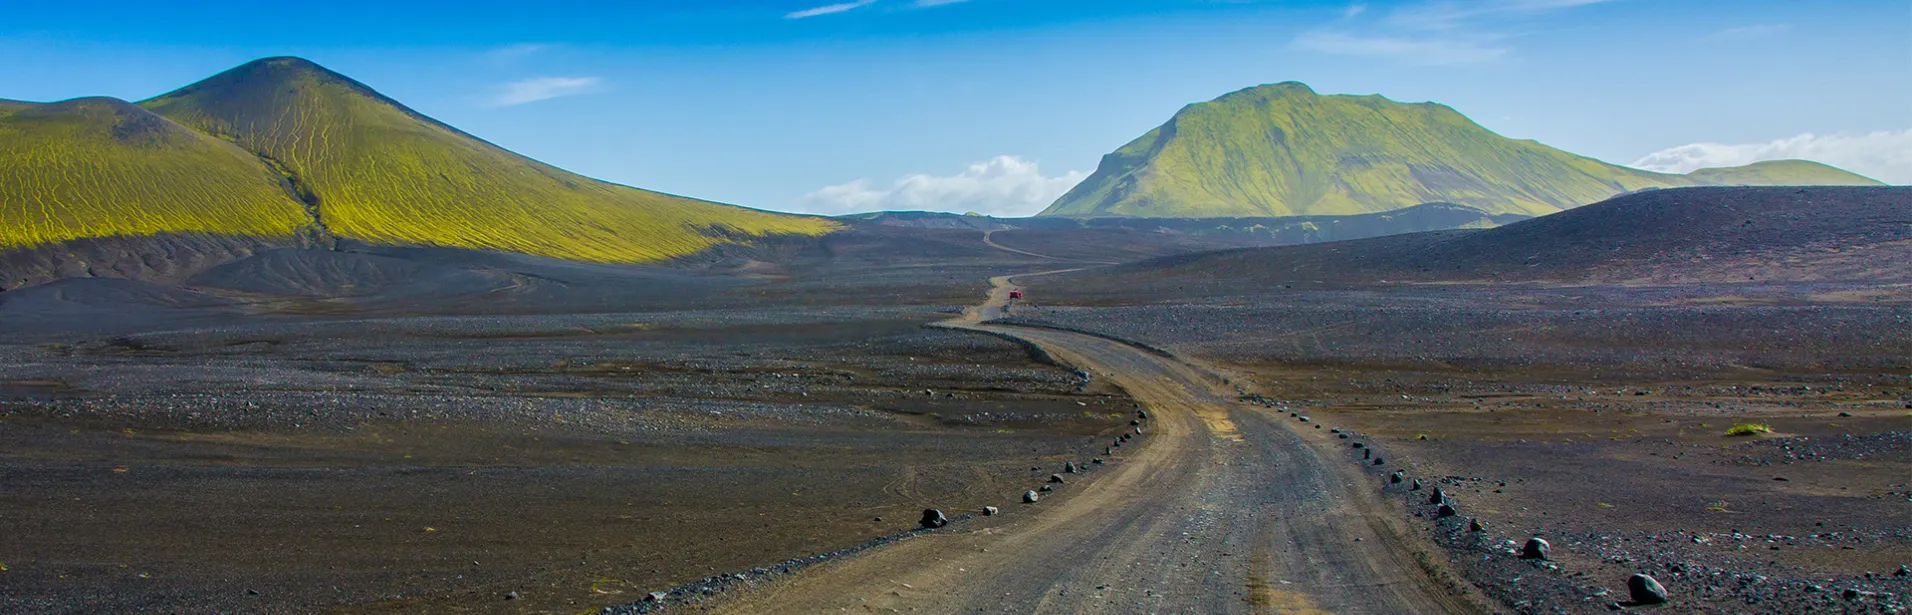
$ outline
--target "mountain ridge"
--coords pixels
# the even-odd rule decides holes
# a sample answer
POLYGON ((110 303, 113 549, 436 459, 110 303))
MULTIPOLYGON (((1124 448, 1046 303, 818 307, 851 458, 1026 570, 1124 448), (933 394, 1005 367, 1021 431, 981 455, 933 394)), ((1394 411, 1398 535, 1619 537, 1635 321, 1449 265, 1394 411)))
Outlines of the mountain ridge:
POLYGON ((206 133, 218 135, 283 166, 296 183, 311 189, 326 229, 340 237, 382 244, 410 244, 505 251, 597 262, 647 262, 688 255, 717 245, 777 234, 815 235, 838 228, 827 220, 748 209, 649 191, 581 176, 507 150, 412 110, 355 80, 299 58, 279 57, 257 60, 140 103, 145 108, 206 133))
POLYGON ((414 245, 500 251, 592 262, 668 262, 723 245, 749 244, 775 236, 813 236, 841 229, 842 224, 819 217, 769 212, 657 192, 588 178, 518 154, 413 110, 359 81, 295 56, 258 59, 137 104, 101 96, 42 103, 0 99, 0 212, 10 222, 0 228, 0 251, 35 249, 77 240, 113 237, 149 237, 177 255, 177 236, 247 236, 274 245, 335 245, 341 238, 379 245, 414 245))
POLYGON ((1038 215, 1055 216, 1222 217, 1355 214, 1385 211, 1427 202, 1454 202, 1496 213, 1545 214, 1644 189, 1705 185, 1710 181, 1770 185, 1778 183, 1770 172, 1783 166, 1785 179, 1816 179, 1823 183, 1880 185, 1868 178, 1809 162, 1689 175, 1665 174, 1620 166, 1553 148, 1530 139, 1512 139, 1494 133, 1446 105, 1430 102, 1400 103, 1379 95, 1322 95, 1298 81, 1240 89, 1209 101, 1183 106, 1170 120, 1104 157, 1094 173, 1038 215))

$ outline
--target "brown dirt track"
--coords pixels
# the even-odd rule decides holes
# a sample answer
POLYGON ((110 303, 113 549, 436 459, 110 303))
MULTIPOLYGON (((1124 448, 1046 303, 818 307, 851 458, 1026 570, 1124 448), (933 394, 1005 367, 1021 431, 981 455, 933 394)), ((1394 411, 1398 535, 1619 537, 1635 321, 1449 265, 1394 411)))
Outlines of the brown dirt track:
POLYGON ((1112 468, 1085 485, 1065 485, 1062 496, 1030 505, 1004 503, 1013 512, 997 522, 971 523, 824 565, 760 589, 726 597, 705 607, 718 612, 775 613, 857 611, 1093 613, 1120 612, 1287 613, 1451 613, 1486 611, 1452 581, 1423 568, 1415 549, 1360 475, 1330 461, 1335 443, 1318 437, 1300 438, 1273 414, 1228 402, 1228 386, 1212 373, 1120 342, 1068 332, 988 325, 979 319, 1006 304, 1010 283, 997 277, 988 302, 947 326, 980 329, 1032 341, 1060 359, 1110 379, 1150 410, 1141 445, 1119 449, 1112 468))

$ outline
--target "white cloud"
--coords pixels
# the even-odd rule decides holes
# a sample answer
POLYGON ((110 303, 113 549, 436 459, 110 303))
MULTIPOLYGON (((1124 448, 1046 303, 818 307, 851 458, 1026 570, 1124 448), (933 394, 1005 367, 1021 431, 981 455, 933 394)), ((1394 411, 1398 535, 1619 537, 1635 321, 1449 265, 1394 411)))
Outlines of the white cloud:
POLYGON ((1557 10, 1611 2, 1616 0, 1475 0, 1468 2, 1443 0, 1402 7, 1392 12, 1388 20, 1392 25, 1416 29, 1445 29, 1463 26, 1467 21, 1501 17, 1533 15, 1557 10))
POLYGON ((1333 54, 1391 59, 1411 64, 1430 65, 1451 65, 1487 62, 1504 58, 1510 51, 1505 47, 1485 45, 1465 40, 1419 39, 1384 36, 1362 36, 1339 32, 1320 31, 1301 34, 1291 43, 1297 48, 1333 54))
POLYGON ((853 0, 845 2, 821 6, 792 12, 785 15, 785 19, 800 19, 845 12, 873 4, 877 0, 853 0))
POLYGON ((1615 1, 1606 0, 1435 0, 1400 6, 1377 18, 1364 17, 1368 12, 1366 4, 1354 4, 1343 10, 1339 19, 1312 31, 1302 33, 1290 43, 1293 48, 1339 55, 1375 58, 1426 66, 1461 65, 1496 61, 1510 56, 1514 51, 1504 42, 1512 37, 1506 32, 1522 18, 1530 18, 1558 10, 1615 1))
POLYGON ((549 99, 590 93, 598 90, 602 83, 599 77, 539 77, 505 84, 502 90, 491 102, 494 106, 509 106, 549 99))
POLYGON ((510 60, 534 54, 549 49, 552 45, 541 43, 520 43, 493 49, 486 54, 496 60, 510 60))
POLYGON ((930 7, 947 5, 967 2, 970 0, 915 0, 914 6, 921 7, 930 7))
POLYGON ((1764 143, 1743 144, 1697 143, 1680 146, 1652 153, 1635 162, 1630 166, 1659 172, 1684 173, 1701 168, 1736 166, 1767 160, 1804 159, 1825 163, 1892 184, 1912 184, 1912 129, 1901 131, 1879 131, 1861 134, 1843 133, 1820 135, 1808 133, 1764 143))
POLYGON ((876 188, 868 178, 825 187, 805 195, 797 206, 802 211, 830 215, 887 210, 923 210, 962 213, 972 212, 1003 216, 1028 216, 1040 211, 1088 176, 1077 170, 1055 177, 1043 176, 1037 163, 1013 155, 1004 155, 970 165, 964 172, 951 176, 909 175, 896 179, 889 188, 876 188))

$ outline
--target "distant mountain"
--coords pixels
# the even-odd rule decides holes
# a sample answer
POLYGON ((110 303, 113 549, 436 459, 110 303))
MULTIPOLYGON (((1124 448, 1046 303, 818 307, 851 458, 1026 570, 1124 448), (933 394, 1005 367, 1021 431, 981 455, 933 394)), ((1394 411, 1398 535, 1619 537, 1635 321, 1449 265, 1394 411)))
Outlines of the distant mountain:
POLYGON ((1860 281, 1879 284, 1912 280, 1912 226, 1905 223, 1912 206, 1912 187, 1699 187, 1638 192, 1568 211, 1486 230, 1452 230, 1308 245, 1223 251, 1168 257, 1058 278, 1112 294, 1161 292, 1177 288, 1189 293, 1237 293, 1244 289, 1276 289, 1295 284, 1520 281, 1689 283, 1693 282, 1860 281))
POLYGON ((1432 103, 1398 103, 1379 96, 1319 95, 1305 85, 1291 82, 1246 89, 1184 108, 1167 123, 1104 157, 1096 172, 1040 214, 1046 216, 1221 217, 1359 214, 1386 211, 1428 202, 1453 202, 1490 212, 1542 215, 1644 189, 1703 185, 1774 184, 1881 185, 1875 181, 1817 163, 1790 161, 1675 175, 1638 170, 1568 153, 1532 141, 1503 138, 1446 106, 1432 103))
MULTIPOLYGON (((258 60, 137 105, 113 99, 91 98, 44 104, 0 100, 0 253, 44 246, 59 252, 63 241, 112 240, 61 253, 105 255, 124 262, 107 264, 115 272, 170 269, 138 263, 144 259, 191 258, 194 244, 162 239, 164 251, 123 238, 201 236, 247 239, 246 243, 214 242, 222 255, 249 245, 331 245, 342 239, 377 245, 416 245, 491 250, 593 262, 649 262, 681 257, 723 245, 748 244, 772 235, 819 235, 841 227, 828 219, 772 213, 636 189, 583 177, 515 154, 417 113, 348 78, 296 57, 258 60)), ((62 265, 47 259, 35 271, 91 270, 62 265)))
POLYGON ((775 214, 646 191, 590 179, 520 156, 424 116, 348 78, 298 58, 273 58, 255 61, 140 104, 150 110, 200 131, 225 138, 281 166, 316 205, 321 225, 337 236, 377 243, 430 245, 497 250, 589 261, 645 261, 687 255, 717 244, 767 234, 820 234, 835 227, 822 219, 775 214))
POLYGON ((293 197, 284 179, 259 158, 235 145, 191 130, 125 101, 108 98, 87 98, 44 104, 0 100, 0 250, 93 237, 188 232, 231 234, 290 239, 311 221, 303 204, 293 197))
POLYGON ((840 216, 862 224, 919 228, 963 228, 987 231, 1030 230, 1112 229, 1204 237, 1258 246, 1293 245, 1364 238, 1407 233, 1468 228, 1490 228, 1530 218, 1521 214, 1494 214, 1472 207, 1448 203, 1428 203, 1389 211, 1369 214, 1269 217, 1149 218, 1123 217, 1061 217, 1003 218, 930 212, 878 212, 840 216))

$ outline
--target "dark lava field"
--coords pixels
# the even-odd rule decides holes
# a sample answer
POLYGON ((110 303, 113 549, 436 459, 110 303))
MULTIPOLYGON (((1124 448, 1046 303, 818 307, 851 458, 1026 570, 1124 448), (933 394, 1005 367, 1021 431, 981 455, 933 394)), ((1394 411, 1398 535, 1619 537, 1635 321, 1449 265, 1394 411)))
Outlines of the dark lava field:
MULTIPOLYGON (((1437 232, 1303 246, 1244 249, 1225 240, 1114 229, 977 230, 870 226, 811 242, 644 269, 430 249, 267 250, 181 271, 122 263, 125 275, 67 279, 0 292, 0 521, 0 613, 581 613, 634 608, 655 591, 688 592, 913 531, 925 507, 960 517, 1015 502, 1065 463, 1103 454, 1112 436, 1132 431, 1129 394, 1026 344, 983 333, 928 327, 982 301, 991 276, 1074 270, 1013 280, 1028 292, 1004 323, 1088 332, 1159 350, 1228 378, 1236 409, 1269 414, 1314 444, 1342 452, 1387 507, 1377 513, 1412 530, 1430 578, 1463 578, 1499 612, 1900 613, 1912 598, 1912 249, 1912 189, 1658 190, 1490 230, 1437 232), (1630 605, 1624 579, 1639 572, 1664 584, 1672 605, 1630 605), (1532 537, 1551 545, 1545 560, 1519 556, 1532 537)), ((49 271, 45 255, 14 255, 8 272, 49 271)))

